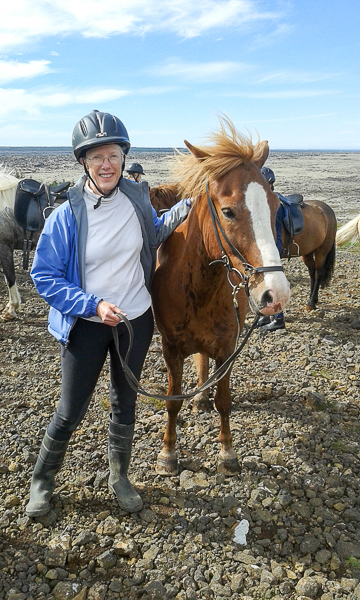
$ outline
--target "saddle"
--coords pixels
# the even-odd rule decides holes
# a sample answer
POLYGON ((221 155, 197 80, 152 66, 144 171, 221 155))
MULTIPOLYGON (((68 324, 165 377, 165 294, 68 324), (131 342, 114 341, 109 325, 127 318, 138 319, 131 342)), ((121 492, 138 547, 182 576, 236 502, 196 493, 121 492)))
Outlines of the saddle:
POLYGON ((71 182, 67 182, 54 186, 50 186, 44 183, 40 183, 32 179, 22 179, 18 184, 15 197, 14 214, 16 221, 25 232, 23 251, 23 269, 28 270, 29 254, 31 249, 33 234, 42 230, 46 219, 54 209, 67 199, 67 191, 71 182))
POLYGON ((303 197, 301 194, 293 194, 286 197, 279 194, 279 200, 283 207, 285 215, 283 219, 283 224, 288 234, 286 245, 283 252, 283 257, 290 259, 293 240, 294 236, 300 233, 304 227, 304 218, 302 212, 302 207, 304 206, 303 197))

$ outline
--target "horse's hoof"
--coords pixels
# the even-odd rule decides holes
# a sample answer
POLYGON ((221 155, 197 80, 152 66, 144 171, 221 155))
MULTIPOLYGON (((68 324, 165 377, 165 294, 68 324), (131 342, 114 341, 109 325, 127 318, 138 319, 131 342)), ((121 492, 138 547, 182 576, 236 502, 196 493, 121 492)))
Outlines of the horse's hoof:
POLYGON ((10 321, 14 320, 18 318, 16 314, 13 314, 9 312, 9 311, 5 309, 2 313, 0 318, 1 318, 2 321, 10 321))
POLYGON ((228 458, 230 459, 220 460, 217 467, 217 471, 220 473, 230 475, 234 475, 240 472, 241 472, 241 468, 237 458, 228 458))
POLYGON ((161 453, 160 453, 157 460, 156 467, 156 473, 163 476, 174 476, 178 475, 178 464, 177 460, 176 455, 172 455, 168 454, 165 456, 161 453))
POLYGON ((316 310, 316 306, 315 305, 307 304, 305 308, 306 311, 311 311, 316 310))
POLYGON ((198 394, 200 395, 195 396, 193 401, 192 410, 193 413, 204 412, 208 412, 212 410, 212 404, 211 402, 206 395, 198 394))

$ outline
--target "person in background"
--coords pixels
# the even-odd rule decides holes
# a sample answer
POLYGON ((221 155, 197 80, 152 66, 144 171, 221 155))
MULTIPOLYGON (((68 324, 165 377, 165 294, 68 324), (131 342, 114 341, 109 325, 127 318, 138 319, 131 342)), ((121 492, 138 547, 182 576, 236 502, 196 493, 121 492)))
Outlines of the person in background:
MULTIPOLYGON (((258 322, 258 327, 263 327, 270 332, 285 328, 285 322, 284 313, 280 312, 272 317, 268 316, 261 317, 258 322)), ((283 252, 282 239, 283 220, 285 216, 283 205, 281 203, 276 216, 276 244, 281 258, 283 252)), ((268 182, 273 192, 274 190, 275 176, 273 171, 268 167, 262 167, 261 171, 263 175, 268 182)), ((283 197, 278 193, 279 198, 283 197)))
POLYGON ((129 347, 129 334, 121 315, 126 315, 132 324, 134 339, 128 365, 138 380, 152 338, 154 326, 150 292, 156 261, 156 249, 187 216, 191 206, 190 201, 181 201, 159 219, 151 205, 147 182, 135 183, 123 177, 126 156, 130 148, 130 140, 124 124, 114 115, 94 110, 79 121, 73 130, 72 145, 76 159, 83 165, 85 173, 68 192, 68 201, 63 204, 47 219, 36 250, 31 275, 39 293, 50 305, 49 330, 60 343, 62 380, 60 400, 44 436, 33 473, 26 513, 31 517, 43 515, 50 511, 50 501, 55 485, 55 476, 62 466, 71 435, 85 416, 107 355, 110 354, 110 403, 108 453, 110 474, 108 484, 122 509, 135 513, 143 507, 141 498, 128 479, 128 474, 135 423, 136 392, 127 383, 116 348, 115 339, 117 335, 120 354, 124 357, 129 347))
POLYGON ((133 180, 137 183, 141 182, 142 175, 145 175, 143 168, 139 163, 133 162, 126 170, 128 174, 128 179, 133 180))

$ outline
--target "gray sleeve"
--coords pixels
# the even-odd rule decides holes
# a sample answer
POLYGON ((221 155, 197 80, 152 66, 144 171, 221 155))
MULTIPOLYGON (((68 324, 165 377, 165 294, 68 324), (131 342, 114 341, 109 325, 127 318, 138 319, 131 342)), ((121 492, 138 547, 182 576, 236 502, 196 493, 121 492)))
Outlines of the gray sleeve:
POLYGON ((191 208, 185 201, 181 201, 176 205, 169 211, 165 213, 163 217, 163 221, 156 234, 157 247, 159 247, 173 232, 186 218, 191 208))

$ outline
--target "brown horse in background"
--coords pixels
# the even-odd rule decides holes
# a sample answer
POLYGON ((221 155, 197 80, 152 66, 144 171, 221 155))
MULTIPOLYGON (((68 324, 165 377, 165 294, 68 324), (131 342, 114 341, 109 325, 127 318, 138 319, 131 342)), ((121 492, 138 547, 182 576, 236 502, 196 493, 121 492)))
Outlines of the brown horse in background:
POLYGON ((152 205, 155 209, 159 217, 162 212, 169 210, 173 206, 181 199, 180 194, 180 188, 179 184, 164 184, 156 187, 152 187, 149 189, 150 199, 152 205))
MULTIPOLYGON (((302 212, 304 220, 304 228, 300 233, 294 236, 291 248, 291 257, 301 257, 309 272, 310 278, 310 296, 307 302, 306 309, 307 311, 315 310, 318 302, 318 297, 319 287, 324 288, 329 285, 334 271, 335 261, 335 241, 337 226, 337 222, 335 214, 331 207, 322 201, 316 200, 310 200, 304 202, 302 206, 302 212)), ((282 243, 283 247, 287 249, 289 235, 283 226, 282 243)))
MULTIPOLYGON (((168 395, 180 395, 184 359, 193 354, 202 353, 214 359, 219 368, 233 352, 237 337, 237 317, 234 308, 234 298, 238 305, 238 318, 241 329, 248 309, 248 299, 256 314, 274 314, 283 308, 290 296, 289 285, 281 268, 279 255, 274 238, 275 217, 279 204, 278 196, 272 191, 259 171, 269 153, 267 141, 254 146, 250 140, 238 134, 230 120, 221 119, 221 129, 212 135, 213 145, 206 148, 196 148, 185 142, 192 154, 180 156, 176 179, 181 182, 181 194, 195 199, 187 219, 159 249, 159 264, 154 277, 152 295, 155 318, 162 337, 163 351, 168 370, 169 383, 168 395), (226 262, 217 240, 210 213, 211 199, 222 228, 220 238, 232 268, 230 272, 224 267, 226 262), (244 277, 244 259, 249 276, 248 285, 249 298, 240 284, 244 277), (209 200, 205 191, 209 182, 209 200)), ((239 471, 239 463, 233 447, 229 419, 231 400, 229 387, 230 369, 217 384, 215 404, 220 416, 220 437, 221 446, 219 469, 233 473, 239 471)), ((157 472, 170 476, 177 473, 176 440, 176 419, 183 402, 167 400, 168 419, 163 448, 158 458, 157 472)))

